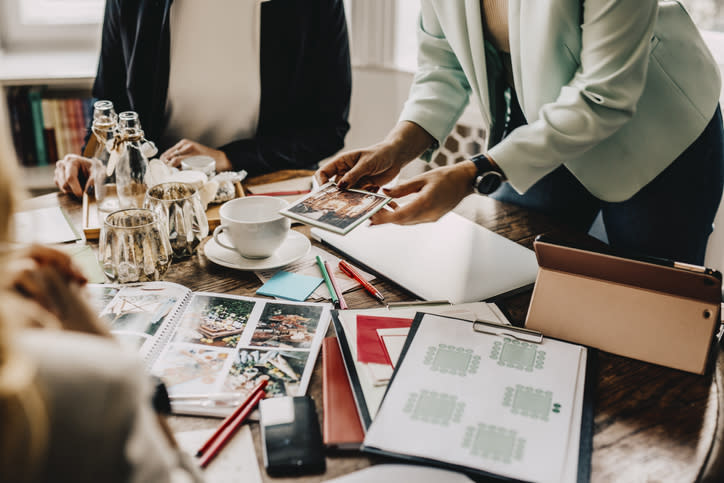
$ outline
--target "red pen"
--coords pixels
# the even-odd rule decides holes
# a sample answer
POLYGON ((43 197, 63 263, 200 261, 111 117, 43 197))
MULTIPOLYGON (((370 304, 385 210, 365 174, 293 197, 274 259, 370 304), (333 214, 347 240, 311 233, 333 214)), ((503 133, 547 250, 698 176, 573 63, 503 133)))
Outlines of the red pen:
POLYGON ((212 443, 202 455, 199 464, 200 468, 205 468, 226 444, 240 427, 259 402, 262 399, 267 395, 262 389, 254 395, 251 400, 245 405, 240 413, 223 429, 212 443))
MULTIPOLYGON (((222 435, 224 433, 232 426, 240 424, 237 420, 248 408, 249 404, 253 402, 256 397, 260 394, 264 394, 263 390, 269 380, 265 378, 258 383, 251 391, 246 398, 236 410, 224 420, 220 426, 196 453, 196 457, 201 457, 211 446, 215 444, 222 435)), ((241 417, 241 423, 246 416, 245 415, 241 417)), ((252 411, 248 410, 247 414, 252 411)), ((209 464, 207 460, 205 464, 209 464)))
POLYGON ((364 289, 379 300, 383 302, 384 298, 383 295, 373 286, 360 275, 353 267, 343 260, 340 261, 338 265, 340 269, 347 275, 354 279, 361 284, 364 289))

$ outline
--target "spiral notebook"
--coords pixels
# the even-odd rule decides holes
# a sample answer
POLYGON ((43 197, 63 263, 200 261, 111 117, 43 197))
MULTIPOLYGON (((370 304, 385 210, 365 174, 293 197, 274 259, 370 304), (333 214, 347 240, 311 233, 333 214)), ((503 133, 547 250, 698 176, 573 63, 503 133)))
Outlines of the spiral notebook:
POLYGON ((290 302, 205 292, 193 292, 181 285, 168 282, 148 282, 139 284, 119 286, 90 284, 88 288, 93 306, 123 347, 140 352, 150 372, 163 380, 169 393, 174 413, 224 417, 231 414, 262 377, 268 377, 267 397, 304 395, 308 386, 314 365, 330 320, 330 305, 323 303, 290 302))

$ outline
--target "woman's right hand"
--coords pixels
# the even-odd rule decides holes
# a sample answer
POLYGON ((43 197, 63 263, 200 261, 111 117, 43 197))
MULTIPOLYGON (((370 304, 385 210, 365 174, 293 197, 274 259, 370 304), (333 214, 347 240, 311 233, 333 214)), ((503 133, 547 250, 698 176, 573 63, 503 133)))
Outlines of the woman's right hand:
POLYGON ((369 147, 341 154, 320 168, 315 174, 320 184, 324 184, 334 177, 339 187, 343 189, 356 187, 371 191, 376 191, 382 186, 393 180, 399 173, 403 166, 419 156, 434 143, 435 139, 419 125, 409 121, 401 121, 393 128, 384 141, 369 147))
POLYGON ((80 198, 83 194, 86 188, 92 183, 91 172, 92 160, 75 154, 68 154, 62 159, 57 161, 54 176, 55 183, 63 193, 70 193, 76 197, 80 198))
POLYGON ((338 156, 318 170, 316 174, 320 184, 324 184, 334 177, 339 187, 343 189, 350 187, 356 187, 370 191, 377 191, 379 187, 394 179, 400 171, 404 164, 403 160, 396 156, 394 147, 384 142, 373 146, 344 153, 338 156))

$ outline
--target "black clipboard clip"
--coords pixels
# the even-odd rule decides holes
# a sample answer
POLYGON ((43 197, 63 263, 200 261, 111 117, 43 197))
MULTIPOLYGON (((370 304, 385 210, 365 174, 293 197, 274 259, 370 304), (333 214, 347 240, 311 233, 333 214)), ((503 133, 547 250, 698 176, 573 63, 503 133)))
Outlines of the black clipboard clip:
POLYGON ((483 320, 476 320, 473 324, 473 330, 476 332, 500 336, 509 336, 522 341, 538 344, 542 343, 543 337, 543 333, 529 329, 521 328, 483 320))

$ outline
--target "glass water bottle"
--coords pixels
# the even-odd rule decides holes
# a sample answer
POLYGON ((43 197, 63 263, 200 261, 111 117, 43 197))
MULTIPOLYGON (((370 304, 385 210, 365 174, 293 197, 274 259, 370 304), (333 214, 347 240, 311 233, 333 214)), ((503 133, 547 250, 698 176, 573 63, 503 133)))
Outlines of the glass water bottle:
POLYGON ((127 111, 119 114, 119 132, 116 141, 117 147, 120 151, 115 172, 118 197, 122 208, 142 208, 147 187, 145 181, 145 176, 148 169, 148 159, 144 153, 143 145, 145 144, 144 134, 140 125, 138 114, 132 111, 127 111))
POLYGON ((92 128, 92 133, 96 141, 96 145, 92 157, 91 175, 98 209, 103 215, 119 209, 118 197, 112 196, 112 191, 115 185, 115 173, 109 173, 108 164, 110 153, 118 126, 116 113, 112 102, 107 100, 100 100, 94 103, 94 108, 92 128))

